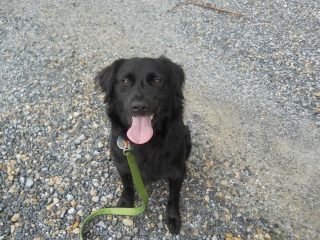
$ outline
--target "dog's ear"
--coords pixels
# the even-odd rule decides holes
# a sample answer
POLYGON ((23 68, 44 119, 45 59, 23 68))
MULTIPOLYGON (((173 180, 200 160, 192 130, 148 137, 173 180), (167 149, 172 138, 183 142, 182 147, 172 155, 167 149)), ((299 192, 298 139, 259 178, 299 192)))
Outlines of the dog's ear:
POLYGON ((162 56, 162 57, 159 58, 159 60, 163 61, 167 66, 170 72, 170 76, 174 82, 174 86, 175 92, 179 98, 184 99, 183 93, 183 89, 185 80, 185 74, 183 70, 179 64, 174 63, 170 60, 169 59, 162 56))
POLYGON ((99 72, 95 78, 95 84, 96 88, 100 88, 105 94, 104 101, 105 103, 108 102, 111 97, 114 84, 115 80, 116 74, 118 70, 121 65, 125 60, 126 59, 120 59, 115 61, 111 64, 112 65, 106 67, 99 72))

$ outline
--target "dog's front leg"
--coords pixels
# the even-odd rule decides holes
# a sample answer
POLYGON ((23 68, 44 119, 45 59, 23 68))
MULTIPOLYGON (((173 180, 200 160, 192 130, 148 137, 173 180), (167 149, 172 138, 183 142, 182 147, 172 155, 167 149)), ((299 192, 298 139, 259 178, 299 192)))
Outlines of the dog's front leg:
POLYGON ((166 211, 167 215, 166 217, 167 223, 170 233, 175 235, 179 234, 181 226, 181 220, 179 206, 180 192, 184 178, 184 176, 179 177, 181 178, 169 178, 169 198, 167 207, 166 211))
POLYGON ((121 178, 123 186, 123 189, 122 194, 117 204, 118 207, 123 207, 128 208, 133 207, 134 201, 134 188, 133 181, 131 173, 129 173, 121 171, 120 172, 118 168, 118 171, 121 178))

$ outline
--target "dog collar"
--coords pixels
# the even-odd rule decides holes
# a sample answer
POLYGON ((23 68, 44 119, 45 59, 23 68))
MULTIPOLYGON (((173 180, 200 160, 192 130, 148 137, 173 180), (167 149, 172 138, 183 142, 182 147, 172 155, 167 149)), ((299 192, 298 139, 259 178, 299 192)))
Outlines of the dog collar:
POLYGON ((121 149, 123 150, 124 156, 126 152, 132 150, 132 143, 131 145, 129 140, 126 140, 121 137, 121 136, 119 136, 116 141, 117 142, 117 146, 121 149))

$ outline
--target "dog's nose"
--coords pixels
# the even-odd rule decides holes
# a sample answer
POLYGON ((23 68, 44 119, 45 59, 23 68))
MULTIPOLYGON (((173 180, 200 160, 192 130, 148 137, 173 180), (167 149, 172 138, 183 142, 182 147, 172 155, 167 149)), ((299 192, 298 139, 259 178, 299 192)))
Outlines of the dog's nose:
POLYGON ((141 115, 145 114, 148 109, 149 105, 146 101, 134 101, 131 103, 131 107, 134 113, 140 115, 141 115))

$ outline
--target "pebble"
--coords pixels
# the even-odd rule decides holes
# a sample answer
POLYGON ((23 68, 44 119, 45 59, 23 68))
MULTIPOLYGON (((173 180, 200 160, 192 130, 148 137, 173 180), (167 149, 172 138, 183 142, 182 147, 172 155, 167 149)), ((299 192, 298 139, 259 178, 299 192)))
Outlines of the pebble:
POLYGON ((14 234, 16 228, 15 225, 11 225, 10 233, 13 234, 14 234))
POLYGON ((50 204, 46 207, 46 210, 49 211, 56 205, 53 203, 52 203, 50 204))
POLYGON ((123 224, 128 227, 131 227, 133 224, 133 220, 129 218, 125 218, 124 220, 123 218, 123 224))
POLYGON ((70 201, 74 199, 74 198, 71 194, 67 194, 66 197, 68 201, 70 201))
POLYGON ((74 208, 70 208, 68 211, 68 214, 71 215, 75 212, 75 209, 74 208))
POLYGON ((65 210, 64 210, 60 212, 59 215, 60 218, 64 218, 67 211, 65 210))
POLYGON ((193 235, 197 237, 199 235, 199 231, 196 229, 193 231, 193 235))
POLYGON ((28 188, 32 187, 34 183, 33 179, 29 178, 26 180, 25 187, 28 188))
POLYGON ((83 217, 84 216, 84 212, 81 208, 77 213, 78 216, 83 217))
POLYGON ((12 222, 17 222, 21 220, 21 216, 20 213, 16 213, 18 214, 14 214, 11 219, 12 222))
POLYGON ((98 148, 103 148, 104 144, 101 142, 98 143, 98 148))
POLYGON ((97 203, 98 201, 99 203, 100 197, 99 196, 95 196, 91 198, 92 201, 97 203))
POLYGON ((105 229, 107 229, 107 225, 104 223, 106 222, 100 221, 97 223, 97 226, 101 227, 105 229))
POLYGON ((94 186, 95 187, 99 187, 100 183, 99 185, 99 180, 97 179, 93 179, 92 182, 94 186))
POLYGON ((92 196, 96 196, 97 194, 97 190, 93 188, 92 188, 90 192, 91 197, 92 196))
POLYGON ((267 240, 271 240, 271 236, 267 233, 264 235, 264 239, 267 240))
POLYGON ((75 201, 71 201, 70 205, 73 207, 76 207, 77 206, 77 202, 75 201))

